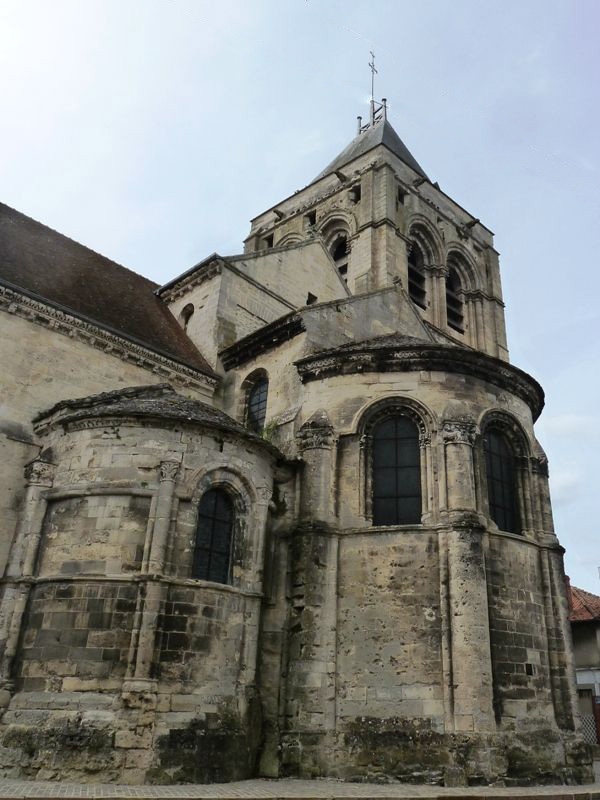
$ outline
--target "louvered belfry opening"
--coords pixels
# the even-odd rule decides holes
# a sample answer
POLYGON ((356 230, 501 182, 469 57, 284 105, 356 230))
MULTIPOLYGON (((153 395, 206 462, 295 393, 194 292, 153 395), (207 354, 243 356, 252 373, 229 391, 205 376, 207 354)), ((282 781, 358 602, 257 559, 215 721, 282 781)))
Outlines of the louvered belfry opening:
POLYGON ((462 288, 460 277, 455 267, 449 265, 449 271, 446 280, 446 302, 447 320, 448 326, 461 333, 464 333, 464 316, 463 311, 462 288))
POLYGON ((410 249, 408 257, 408 286, 410 299, 417 305, 425 310, 426 307, 426 282, 424 270, 424 261, 421 251, 417 245, 413 244, 410 249))

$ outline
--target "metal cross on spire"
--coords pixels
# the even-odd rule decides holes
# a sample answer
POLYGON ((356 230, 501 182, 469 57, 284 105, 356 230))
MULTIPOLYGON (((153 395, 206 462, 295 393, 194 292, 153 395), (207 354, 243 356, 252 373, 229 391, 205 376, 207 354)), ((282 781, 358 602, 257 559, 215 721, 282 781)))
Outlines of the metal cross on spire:
POLYGON ((371 102, 375 101, 374 100, 374 78, 377 71, 375 64, 375 55, 373 51, 370 51, 371 59, 368 65, 371 70, 371 102))
POLYGON ((363 133, 376 123, 387 118, 387 102, 384 97, 380 103, 376 102, 374 96, 374 78, 378 71, 375 66, 375 55, 374 51, 370 51, 371 59, 368 64, 371 71, 371 89, 370 112, 370 121, 364 125, 362 123, 362 117, 358 115, 357 135, 363 133))

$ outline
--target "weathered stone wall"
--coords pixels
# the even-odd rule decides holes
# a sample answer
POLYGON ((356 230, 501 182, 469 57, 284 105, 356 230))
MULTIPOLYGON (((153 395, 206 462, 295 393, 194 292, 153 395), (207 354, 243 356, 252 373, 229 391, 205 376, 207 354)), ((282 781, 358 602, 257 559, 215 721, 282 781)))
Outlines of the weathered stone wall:
POLYGON ((191 304, 194 310, 186 329, 188 334, 212 365, 216 366, 219 351, 293 310, 306 306, 309 292, 321 302, 347 297, 347 291, 328 254, 319 240, 309 240, 299 245, 235 257, 210 263, 165 293, 164 298, 173 314, 180 319, 182 310, 191 304))
MULTIPOLYGON (((87 581, 64 582, 52 582, 37 584, 32 590, 27 613, 24 620, 21 647, 15 673, 17 690, 23 692, 60 692, 83 691, 87 686, 111 692, 120 689, 127 667, 137 592, 135 585, 115 582, 108 583, 87 581)), ((33 694, 32 706, 36 702, 33 694)))
POLYGON ((337 711, 340 723, 345 727, 367 716, 382 718, 430 719, 435 730, 444 729, 439 570, 437 536, 430 532, 412 532, 406 529, 401 536, 390 532, 342 536, 340 540, 337 679, 337 711))
MULTIPOLYGON (((23 471, 26 464, 39 453, 40 443, 33 434, 32 421, 35 416, 61 400, 139 384, 158 383, 165 380, 165 373, 155 369, 156 365, 139 357, 123 358, 111 353, 110 345, 101 349, 75 332, 70 336, 1 309, 0 314, 0 354, 3 388, 0 418, 0 571, 4 570, 9 549, 22 508, 24 492, 23 471)), ((183 390, 186 394, 211 402, 212 389, 189 385, 183 390)), ((172 364, 171 381, 176 378, 177 364, 172 364)), ((187 379, 182 373, 181 382, 187 379)))
POLYGON ((541 721, 552 720, 554 715, 552 700, 542 578, 540 571, 538 550, 499 536, 490 536, 487 568, 490 603, 490 630, 494 667, 496 712, 499 720, 504 726, 526 727, 541 721))
POLYGON ((0 623, 5 703, 9 691, 15 692, 2 719, 0 761, 4 773, 67 778, 137 781, 226 780, 254 774, 262 721, 255 686, 267 507, 272 491, 274 449, 229 430, 191 425, 187 419, 158 422, 151 415, 147 422, 127 418, 91 419, 41 425, 45 456, 53 462, 34 472, 35 491, 29 490, 30 527, 15 541, 0 623), (235 499, 236 519, 230 586, 190 578, 198 503, 203 492, 215 485, 227 488, 235 499))

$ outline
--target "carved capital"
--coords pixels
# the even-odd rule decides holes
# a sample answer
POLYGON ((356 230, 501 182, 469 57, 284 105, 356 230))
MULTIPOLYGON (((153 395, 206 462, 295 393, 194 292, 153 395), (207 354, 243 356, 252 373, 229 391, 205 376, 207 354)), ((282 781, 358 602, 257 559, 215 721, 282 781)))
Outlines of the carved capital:
POLYGON ((447 278, 449 273, 448 267, 441 265, 429 264, 424 266, 424 270, 429 273, 433 276, 447 278))
POLYGON ((462 419, 458 420, 447 420, 443 422, 442 433, 444 444, 452 444, 450 443, 474 445, 477 434, 477 428, 474 422, 468 419, 462 419))
POLYGON ((35 460, 26 465, 24 472, 28 485, 52 486, 55 466, 51 463, 39 460, 35 460))
POLYGON ((165 461, 160 463, 160 478, 161 482, 169 481, 174 482, 176 481, 179 469, 179 463, 172 461, 165 461))
POLYGON ((330 449, 333 444, 335 439, 334 430, 325 411, 321 411, 315 413, 300 429, 296 436, 297 443, 300 450, 317 449, 330 449))
POLYGON ((431 445, 431 435, 428 433, 420 433, 419 436, 419 446, 422 448, 426 447, 431 445))

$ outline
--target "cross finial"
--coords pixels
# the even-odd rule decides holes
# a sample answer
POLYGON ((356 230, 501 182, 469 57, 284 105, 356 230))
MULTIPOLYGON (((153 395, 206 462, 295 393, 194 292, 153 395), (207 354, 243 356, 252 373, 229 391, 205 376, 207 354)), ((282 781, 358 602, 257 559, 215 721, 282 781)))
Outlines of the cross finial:
POLYGON ((375 55, 373 51, 370 50, 371 60, 368 65, 371 70, 371 102, 375 101, 374 100, 374 77, 377 72, 375 65, 375 55))

